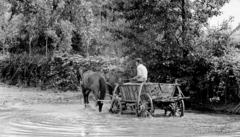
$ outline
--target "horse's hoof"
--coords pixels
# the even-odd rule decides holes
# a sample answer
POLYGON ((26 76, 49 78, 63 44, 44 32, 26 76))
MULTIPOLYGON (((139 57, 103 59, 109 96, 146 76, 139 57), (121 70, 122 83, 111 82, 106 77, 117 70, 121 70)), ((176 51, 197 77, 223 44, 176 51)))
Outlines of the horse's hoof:
POLYGON ((86 109, 90 107, 90 105, 86 104, 85 105, 84 109, 86 109))

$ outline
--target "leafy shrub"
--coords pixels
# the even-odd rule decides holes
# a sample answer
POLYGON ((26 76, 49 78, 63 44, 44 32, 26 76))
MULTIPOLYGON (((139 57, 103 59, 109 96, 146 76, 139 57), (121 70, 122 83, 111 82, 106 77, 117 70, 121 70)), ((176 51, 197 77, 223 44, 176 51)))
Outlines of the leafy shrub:
POLYGON ((11 57, 1 61, 0 73, 2 81, 13 85, 35 86, 39 86, 43 89, 56 89, 64 91, 70 90, 75 91, 78 89, 79 84, 77 78, 77 69, 82 68, 86 68, 90 70, 103 72, 105 68, 106 71, 112 70, 115 62, 116 65, 116 59, 109 60, 103 57, 94 57, 84 58, 80 55, 58 54, 51 58, 46 58, 40 55, 31 56, 30 58, 25 54, 21 54, 17 55, 12 55, 11 57))

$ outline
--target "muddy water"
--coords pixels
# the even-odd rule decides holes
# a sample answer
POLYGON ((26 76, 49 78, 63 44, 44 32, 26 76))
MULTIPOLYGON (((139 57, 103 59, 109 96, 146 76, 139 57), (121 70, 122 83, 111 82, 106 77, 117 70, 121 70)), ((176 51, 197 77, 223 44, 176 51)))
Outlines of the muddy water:
POLYGON ((94 136, 100 136, 104 137, 109 136, 122 136, 126 137, 137 136, 146 136, 150 137, 154 136, 167 137, 185 137, 200 136, 198 137, 215 136, 221 137, 230 136, 240 136, 240 117, 236 115, 227 115, 205 114, 193 112, 187 112, 183 118, 175 117, 167 117, 162 115, 163 112, 157 111, 158 115, 151 118, 138 118, 133 114, 129 113, 122 115, 116 115, 108 113, 107 109, 108 105, 105 105, 102 113, 100 113, 91 109, 87 110, 84 110, 83 106, 76 103, 70 104, 46 104, 26 105, 18 104, 10 107, 6 106, 0 106, 0 137, 71 137, 94 136))

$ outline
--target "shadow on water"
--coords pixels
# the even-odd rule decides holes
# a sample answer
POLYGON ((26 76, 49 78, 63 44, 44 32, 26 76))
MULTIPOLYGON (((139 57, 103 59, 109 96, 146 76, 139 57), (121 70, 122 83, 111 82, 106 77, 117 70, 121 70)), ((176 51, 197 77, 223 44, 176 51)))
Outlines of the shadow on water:
POLYGON ((174 137, 184 137, 199 136, 202 134, 190 130, 188 123, 195 115, 189 112, 186 117, 171 117, 165 116, 160 113, 156 116, 152 118, 138 118, 132 113, 126 113, 122 115, 117 115, 108 113, 106 106, 102 113, 91 110, 84 110, 82 105, 80 108, 79 105, 73 104, 66 105, 61 104, 55 105, 44 105, 36 105, 23 109, 0 107, 0 125, 1 137, 7 137, 11 136, 18 137, 63 137, 100 136, 122 136, 126 137, 137 136, 158 136, 167 137, 165 136, 174 137))

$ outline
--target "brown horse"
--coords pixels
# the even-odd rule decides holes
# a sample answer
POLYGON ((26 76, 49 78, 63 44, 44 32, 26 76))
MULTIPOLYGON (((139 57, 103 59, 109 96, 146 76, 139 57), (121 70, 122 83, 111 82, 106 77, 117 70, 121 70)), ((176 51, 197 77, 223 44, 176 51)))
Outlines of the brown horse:
POLYGON ((105 75, 107 81, 107 85, 108 91, 110 95, 113 95, 113 91, 115 87, 116 82, 117 83, 122 83, 131 81, 129 79, 131 78, 130 75, 127 74, 127 73, 116 70, 114 70, 106 74, 105 75))
POLYGON ((95 104, 99 106, 99 113, 100 111, 101 113, 103 104, 101 100, 104 100, 106 92, 106 81, 104 77, 100 73, 91 71, 87 71, 86 69, 80 70, 82 69, 78 69, 77 75, 78 79, 81 83, 82 91, 84 97, 84 101, 85 107, 86 109, 88 102, 89 104, 88 96, 89 98, 89 93, 92 91, 94 95, 96 100, 97 100, 97 104, 95 104))

